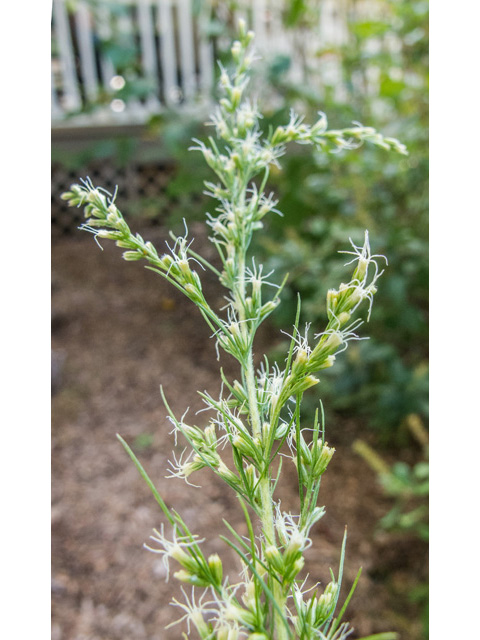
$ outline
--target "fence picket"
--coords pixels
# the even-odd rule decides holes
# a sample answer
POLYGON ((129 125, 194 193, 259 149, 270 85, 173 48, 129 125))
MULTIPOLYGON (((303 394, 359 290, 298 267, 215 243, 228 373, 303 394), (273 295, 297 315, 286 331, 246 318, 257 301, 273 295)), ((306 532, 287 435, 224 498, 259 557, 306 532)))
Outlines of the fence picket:
POLYGON ((202 9, 198 21, 199 47, 199 72, 200 78, 199 83, 201 92, 205 98, 210 95, 214 82, 215 73, 214 72, 213 45, 208 38, 208 34, 206 32, 206 26, 208 17, 206 13, 208 6, 202 9))
POLYGON ((158 31, 160 38, 160 43, 159 54, 163 80, 164 98, 167 105, 175 105, 178 101, 178 94, 179 90, 176 69, 177 61, 175 49, 171 0, 158 0, 158 31))
POLYGON ((82 0, 77 4, 77 11, 75 17, 80 56, 80 62, 85 90, 86 95, 89 100, 94 101, 98 95, 98 84, 91 26, 91 14, 85 2, 82 0))
POLYGON ((53 3, 54 28, 58 43, 60 55, 61 71, 63 82, 63 90, 62 105, 66 111, 74 110, 80 108, 81 104, 80 93, 78 87, 78 80, 76 74, 68 16, 65 4, 62 0, 54 0, 53 3))
MULTIPOLYGON (((52 115, 54 122, 62 121, 69 112, 81 109, 85 102, 95 102, 101 94, 112 95, 111 106, 71 119, 70 123, 143 122, 148 114, 157 111, 163 103, 173 108, 190 104, 199 97, 209 98, 215 75, 213 45, 206 32, 208 17, 213 5, 207 1, 202 4, 198 15, 193 12, 194 0, 117 0, 123 11, 113 12, 109 3, 77 0, 74 12, 67 10, 68 0, 53 0, 53 36, 55 43, 52 65, 55 72, 52 84, 52 115), (133 48, 135 58, 141 60, 141 76, 153 81, 152 93, 140 99, 130 99, 124 104, 115 99, 111 79, 123 71, 121 67, 117 69, 105 46, 118 32, 133 48)), ((302 28, 285 29, 281 16, 287 0, 244 0, 241 11, 237 9, 234 15, 245 15, 256 34, 257 49, 266 58, 279 54, 291 55, 292 63, 289 73, 292 80, 301 82, 303 75, 303 52, 307 59, 320 44, 341 44, 345 37, 345 0, 321 0, 321 14, 317 35, 309 32, 307 43, 302 28)), ((333 55, 322 61, 321 73, 324 82, 338 88, 338 61, 333 55)), ((222 17, 228 16, 220 4, 216 7, 222 17)))
POLYGON ((193 40, 193 31, 191 5, 190 0, 177 0, 177 11, 180 48, 180 65, 182 77, 182 85, 184 98, 187 100, 194 95, 196 86, 195 67, 193 40))
POLYGON ((148 96, 146 103, 149 110, 154 110, 158 109, 160 103, 158 97, 159 88, 157 72, 157 68, 152 16, 151 9, 152 11, 151 0, 137 0, 138 20, 139 24, 141 51, 143 71, 146 78, 153 83, 155 90, 155 96, 153 93, 148 96))

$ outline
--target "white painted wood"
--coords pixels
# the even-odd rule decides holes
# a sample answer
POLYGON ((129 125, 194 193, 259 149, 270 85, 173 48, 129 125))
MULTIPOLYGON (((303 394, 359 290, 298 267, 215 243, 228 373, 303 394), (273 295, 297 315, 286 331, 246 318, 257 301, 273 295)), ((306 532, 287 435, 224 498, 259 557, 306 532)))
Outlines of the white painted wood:
POLYGON ((63 108, 67 111, 78 109, 81 105, 81 100, 78 85, 78 80, 76 74, 74 57, 71 38, 67 11, 63 0, 53 0, 53 9, 54 27, 59 49, 64 94, 61 101, 63 108))
POLYGON ((199 69, 200 75, 199 84, 202 95, 205 98, 211 95, 211 91, 214 84, 215 72, 214 65, 213 46, 208 37, 206 32, 207 12, 209 8, 207 4, 202 10, 199 17, 198 22, 199 50, 199 69))
POLYGON ((159 101, 158 96, 159 90, 157 70, 157 58, 155 48, 152 14, 152 5, 151 0, 137 0, 137 6, 140 37, 142 65, 145 77, 151 82, 155 88, 155 93, 150 95, 147 99, 146 103, 149 110, 154 111, 159 108, 159 101))
POLYGON ((92 15, 87 5, 83 0, 79 0, 75 17, 76 28, 79 47, 82 76, 85 87, 85 92, 88 99, 94 101, 98 96, 98 81, 95 61, 94 46, 91 27, 92 15))
POLYGON ((182 87, 184 96, 187 101, 194 96, 196 89, 195 62, 194 55, 192 17, 191 4, 190 0, 177 0, 178 23, 180 47, 180 66, 182 74, 182 87))
POLYGON ((179 90, 176 70, 177 60, 175 49, 173 24, 171 0, 158 0, 158 31, 160 38, 159 56, 162 73, 164 95, 166 104, 170 106, 177 104, 178 100, 179 90))
MULTIPOLYGON (((198 96, 208 99, 214 81, 216 64, 213 58, 213 48, 204 31, 212 0, 204 3, 199 15, 194 17, 192 10, 193 0, 116 0, 126 6, 133 7, 133 11, 120 18, 111 15, 109 2, 92 3, 88 0, 77 0, 73 25, 69 22, 66 8, 67 0, 53 0, 53 35, 58 43, 58 56, 54 60, 55 81, 59 87, 52 83, 52 115, 55 120, 64 117, 65 112, 82 107, 82 95, 79 89, 71 29, 75 30, 80 66, 79 70, 87 98, 94 101, 102 88, 111 92, 110 81, 118 73, 108 56, 100 53, 100 70, 97 70, 96 55, 97 39, 104 40, 112 36, 114 26, 138 45, 135 33, 139 34, 140 48, 138 52, 144 76, 153 80, 155 90, 144 105, 138 100, 127 103, 123 111, 116 113, 108 106, 78 119, 79 126, 83 120, 91 122, 140 122, 164 103, 173 108, 194 106, 198 96), (158 53, 155 40, 157 33, 159 37, 158 53)), ((243 0, 236 17, 243 15, 256 34, 256 50, 267 60, 280 53, 286 53, 292 57, 291 80, 302 82, 303 75, 302 59, 297 52, 303 49, 314 70, 315 82, 321 85, 320 78, 339 89, 342 85, 340 61, 331 55, 317 64, 311 55, 320 45, 341 44, 346 38, 346 0, 321 0, 321 20, 316 30, 284 29, 280 15, 289 0, 243 0)), ((227 14, 219 3, 218 8, 222 16, 227 14)), ((360 6, 364 14, 367 2, 360 6)))

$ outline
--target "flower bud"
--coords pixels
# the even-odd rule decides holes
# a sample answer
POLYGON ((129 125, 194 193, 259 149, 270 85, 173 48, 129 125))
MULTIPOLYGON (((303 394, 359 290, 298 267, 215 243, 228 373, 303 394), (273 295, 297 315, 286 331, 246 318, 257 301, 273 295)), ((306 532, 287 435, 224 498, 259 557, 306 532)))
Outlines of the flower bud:
POLYGON ((321 362, 329 355, 336 351, 339 346, 343 344, 343 339, 341 333, 335 331, 322 337, 317 345, 314 349, 310 357, 310 362, 314 361, 321 362))
POLYGON ((195 586, 205 587, 209 586, 209 583, 196 574, 189 572, 191 571, 183 570, 178 571, 174 573, 174 577, 180 581, 185 582, 191 584, 195 586))
POLYGON ((324 362, 318 365, 318 370, 321 370, 326 368, 330 368, 334 364, 336 359, 334 355, 329 355, 324 361, 324 362))
POLYGON ((226 71, 224 70, 223 69, 220 78, 220 85, 225 88, 227 88, 229 85, 230 87, 230 79, 226 71))
POLYGON ((256 606, 256 602, 255 583, 252 581, 248 581, 245 586, 245 591, 242 596, 242 600, 246 606, 250 609, 254 610, 256 606))
POLYGON ((174 262, 174 259, 168 254, 164 254, 160 259, 160 264, 163 269, 167 270, 171 267, 174 262))
POLYGON ((222 582, 223 572, 222 562, 218 554, 213 554, 208 557, 208 565, 211 572, 216 582, 219 586, 222 582))
POLYGON ((251 491, 256 487, 258 481, 258 477, 256 473, 255 467, 251 464, 250 464, 246 466, 245 473, 246 481, 248 486, 251 491))
POLYGON ((293 563, 292 572, 293 576, 297 575, 303 568, 305 564, 305 560, 303 556, 301 556, 293 563))
POLYGON ((184 288, 185 292, 192 301, 198 303, 203 303, 204 299, 201 293, 198 289, 198 288, 191 284, 191 283, 187 283, 184 288))
POLYGON ((297 559, 298 554, 301 553, 305 545, 305 538, 300 531, 296 530, 292 534, 289 540, 284 556, 284 562, 287 564, 297 559))
POLYGON ((232 108, 237 108, 240 103, 242 95, 242 91, 240 87, 235 87, 231 92, 231 98, 230 96, 231 104, 232 108))
POLYGON ((332 609, 335 603, 335 599, 338 589, 338 584, 332 581, 327 586, 323 594, 318 599, 315 609, 315 621, 317 626, 327 619, 332 612, 332 609))
POLYGON ((233 446, 237 448, 243 455, 255 458, 257 453, 254 446, 251 438, 245 434, 241 434, 239 433, 233 438, 232 442, 233 446))
POLYGON ((239 631, 237 628, 233 627, 222 626, 221 628, 216 631, 216 640, 238 640, 239 636, 239 631))
POLYGON ((320 380, 316 377, 312 375, 307 375, 299 382, 293 385, 290 391, 290 395, 304 393, 306 390, 319 383, 320 380))
POLYGON ((313 475, 317 478, 322 475, 325 471, 335 451, 335 448, 327 446, 326 442, 322 447, 321 453, 315 462, 313 469, 313 475))
POLYGON ((207 638, 211 638, 211 632, 209 626, 205 621, 202 614, 201 610, 197 608, 191 611, 190 618, 195 626, 202 640, 207 640, 207 638))
POLYGON ((338 321, 340 326, 342 326, 347 322, 348 322, 351 316, 351 313, 344 311, 337 316, 338 321))
POLYGON ((256 620, 255 616, 252 612, 237 605, 232 603, 231 603, 225 608, 224 615, 225 619, 228 620, 237 621, 244 625, 252 627, 255 626, 256 620))
POLYGON ((338 303, 339 293, 341 292, 334 290, 336 289, 329 289, 327 293, 327 308, 332 310, 333 311, 334 311, 338 303))
POLYGON ((289 428, 289 424, 286 422, 282 422, 280 421, 277 426, 275 434, 275 439, 282 439, 286 434, 289 428))
POLYGON ((353 274, 352 280, 356 280, 360 283, 362 283, 367 273, 368 268, 369 260, 363 256, 360 256, 358 260, 357 266, 353 274))
POLYGON ((285 569, 285 568, 282 556, 278 549, 273 545, 269 545, 265 550, 265 556, 269 564, 277 571, 282 575, 285 569))
POLYGON ((127 261, 135 261, 140 260, 143 258, 142 254, 136 251, 125 251, 123 254, 123 258, 127 261))
POLYGON ((216 445, 217 441, 215 425, 212 423, 205 428, 204 432, 206 444, 211 447, 213 447, 216 445))
POLYGON ((218 468, 217 471, 220 476, 229 483, 234 485, 238 485, 238 477, 226 466, 221 459, 218 464, 218 468))
POLYGON ((235 41, 232 46, 231 49, 231 53, 232 57, 235 62, 238 62, 242 49, 241 43, 239 41, 235 41))
POLYGON ((116 231, 112 231, 105 229, 100 229, 96 234, 98 238, 107 239, 117 240, 120 234, 116 231))
POLYGON ((110 212, 106 217, 107 222, 112 225, 116 225, 120 219, 120 217, 116 211, 112 212, 110 212))
POLYGON ((106 207, 106 201, 105 196, 100 193, 97 189, 90 190, 87 196, 87 201, 93 204, 98 208, 102 208, 106 207))
POLYGON ((299 348, 295 359, 292 366, 292 375, 295 376, 300 374, 305 371, 308 360, 308 352, 303 348, 299 348))
POLYGON ((246 24, 245 19, 241 18, 239 18, 237 23, 239 36, 242 38, 244 38, 246 34, 246 24))
POLYGON ((188 260, 184 259, 180 259, 177 264, 180 269, 180 270, 184 275, 188 275, 192 272, 189 265, 188 260))
POLYGON ((285 129, 282 126, 278 126, 273 135, 271 141, 272 146, 278 145, 283 143, 286 141, 287 137, 285 129))
POLYGON ((180 544, 175 544, 177 545, 173 546, 169 553, 170 556, 179 563, 182 567, 190 572, 194 573, 198 569, 197 564, 195 560, 187 553, 185 551, 180 544))

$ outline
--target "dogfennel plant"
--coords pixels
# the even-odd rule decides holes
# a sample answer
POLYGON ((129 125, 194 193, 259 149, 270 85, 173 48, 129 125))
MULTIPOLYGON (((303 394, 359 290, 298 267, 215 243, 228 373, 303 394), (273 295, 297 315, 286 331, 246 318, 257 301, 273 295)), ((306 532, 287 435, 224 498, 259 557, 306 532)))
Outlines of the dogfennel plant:
MULTIPOLYGON (((346 349, 350 340, 359 339, 358 309, 367 307, 369 316, 380 272, 378 257, 371 254, 367 231, 363 246, 352 245, 348 263, 353 271, 349 281, 327 292, 328 324, 311 338, 308 325, 302 333, 299 327, 300 303, 284 366, 271 365, 266 356, 259 368, 254 365, 253 348, 256 331, 279 304, 281 289, 248 253, 253 233, 262 228, 265 215, 277 212, 274 196, 265 191, 270 167, 285 153, 287 143, 309 144, 324 151, 355 148, 365 141, 405 154, 405 147, 395 139, 383 137, 372 128, 357 124, 345 130, 329 130, 323 112, 311 127, 292 111, 288 124, 262 133, 257 105, 245 96, 254 57, 252 47, 253 35, 240 20, 238 37, 231 49, 233 64, 230 72, 221 66, 220 85, 223 95, 210 122, 217 136, 194 144, 216 176, 216 182, 206 182, 207 193, 216 201, 215 211, 206 217, 221 264, 220 270, 192 250, 187 235, 175 238, 168 252, 159 254, 153 244, 131 231, 110 194, 86 180, 61 196, 71 205, 84 206, 87 220, 83 227, 98 239, 111 239, 124 250, 123 257, 129 261, 146 260, 148 268, 164 277, 195 304, 215 336, 217 352, 224 351, 237 360, 241 371, 238 380, 228 380, 223 371, 220 398, 200 393, 211 414, 207 426, 196 426, 173 414, 162 389, 162 397, 176 437, 185 439, 189 454, 173 461, 173 475, 187 480, 195 471, 207 467, 235 492, 247 521, 248 537, 242 537, 225 521, 229 535, 220 538, 238 554, 242 567, 240 581, 225 577, 218 553, 205 557, 200 543, 177 511, 168 507, 127 443, 119 438, 153 493, 171 529, 154 530, 151 550, 162 555, 167 571, 171 560, 178 565, 174 577, 192 587, 183 602, 173 602, 183 610, 189 634, 196 630, 201 640, 289 640, 343 640, 354 630, 342 618, 358 577, 341 610, 337 612, 344 562, 346 534, 342 544, 339 571, 324 588, 306 589, 302 574, 305 550, 311 545, 310 530, 326 512, 317 503, 321 480, 335 451, 326 441, 322 409, 307 429, 301 424, 301 405, 304 392, 318 384, 318 372, 333 365, 338 354, 346 349), (284 457, 290 457, 298 475, 299 514, 283 512, 275 491, 284 457), (203 292, 198 266, 212 271, 226 290, 226 306, 218 311, 210 305, 203 292), (266 297, 267 286, 275 293, 266 297)), ((372 636, 380 640, 388 640, 397 636, 389 633, 372 636)))

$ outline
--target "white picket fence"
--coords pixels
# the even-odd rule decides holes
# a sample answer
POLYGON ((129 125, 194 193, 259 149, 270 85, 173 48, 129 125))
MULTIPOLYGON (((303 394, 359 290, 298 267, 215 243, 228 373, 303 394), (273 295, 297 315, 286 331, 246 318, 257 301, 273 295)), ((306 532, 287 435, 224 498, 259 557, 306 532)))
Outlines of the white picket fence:
MULTIPOLYGON (((208 102, 214 78, 214 56, 212 43, 205 31, 207 5, 199 12, 195 13, 192 0, 116 0, 116 4, 123 7, 123 11, 115 13, 113 0, 53 0, 52 23, 52 119, 53 127, 143 123, 151 114, 160 112, 165 107, 179 109, 195 109, 208 102), (129 45, 136 48, 139 62, 138 76, 150 82, 153 88, 146 97, 124 100, 115 97, 116 91, 122 88, 125 81, 102 45, 115 34, 127 38, 129 45), (98 105, 101 96, 104 106, 85 113, 85 106, 94 103, 98 105)), ((290 54, 292 61, 290 73, 301 82, 302 70, 301 60, 296 58, 295 38, 305 38, 305 33, 283 28, 280 12, 284 0, 245 0, 243 15, 256 33, 256 45, 260 55, 268 57, 280 53, 290 54)), ((318 29, 307 32, 312 49, 328 43, 340 44, 345 38, 345 28, 341 13, 341 0, 322 0, 318 29)), ((335 60, 327 72, 335 74, 335 60)))

